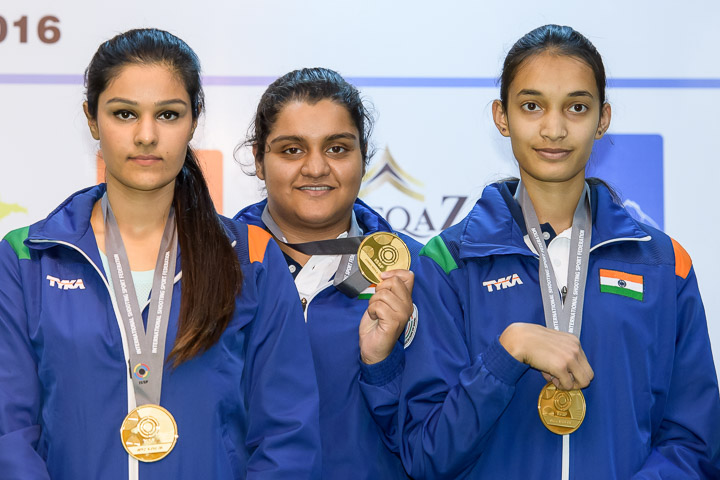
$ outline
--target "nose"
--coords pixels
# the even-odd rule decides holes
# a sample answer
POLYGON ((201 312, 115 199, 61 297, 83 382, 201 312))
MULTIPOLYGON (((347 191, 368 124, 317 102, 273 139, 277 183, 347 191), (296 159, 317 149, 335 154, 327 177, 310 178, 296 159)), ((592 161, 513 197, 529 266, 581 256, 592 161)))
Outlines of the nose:
POLYGON ((137 120, 134 142, 135 140, 136 145, 153 145, 157 144, 158 138, 157 125, 154 116, 142 116, 137 120))
POLYGON ((318 149, 312 149, 305 157, 301 172, 302 175, 313 178, 319 178, 328 175, 330 172, 329 164, 326 157, 322 151, 318 149))
POLYGON ((562 139, 567 136, 567 129, 566 120, 563 112, 552 110, 550 110, 543 115, 541 124, 540 135, 549 140, 554 141, 562 139))

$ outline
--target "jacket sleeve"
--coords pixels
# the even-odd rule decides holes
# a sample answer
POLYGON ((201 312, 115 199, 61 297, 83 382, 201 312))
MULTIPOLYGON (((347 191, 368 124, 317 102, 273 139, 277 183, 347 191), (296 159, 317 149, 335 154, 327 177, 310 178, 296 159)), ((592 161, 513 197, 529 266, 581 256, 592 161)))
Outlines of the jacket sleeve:
POLYGON ((653 435, 651 452, 643 467, 633 478, 637 479, 686 478, 720 478, 720 398, 703 305, 700 296, 694 271, 687 256, 687 270, 676 270, 677 298, 676 348, 667 399, 662 420, 653 435))
POLYGON ((372 417, 383 433, 383 442, 389 450, 399 454, 398 406, 402 374, 404 367, 405 360, 402 341, 397 341, 389 356, 382 361, 372 365, 368 365, 359 360, 361 372, 359 382, 361 391, 372 417))
POLYGON ((28 332, 28 325, 19 263, 29 261, 28 259, 20 259, 6 239, 0 243, 0 473, 2 479, 50 479, 43 458, 36 452, 41 433, 40 418, 41 394, 37 371, 37 364, 28 332))
POLYGON ((413 343, 405 350, 406 366, 403 374, 399 414, 401 430, 401 454, 406 471, 415 479, 460 478, 465 471, 470 469, 482 452, 495 424, 506 408, 514 393, 516 383, 528 367, 515 360, 500 344, 497 338, 481 353, 471 358, 463 332, 465 321, 481 321, 482 312, 467 312, 461 296, 468 289, 462 283, 465 270, 443 268, 430 257, 420 256, 421 269, 416 273, 415 288, 417 292, 416 302, 421 316, 413 343))
POLYGON ((269 240, 253 291, 257 294, 258 307, 248 339, 245 388, 248 413, 247 449, 249 453, 247 479, 314 479, 320 476, 321 447, 319 429, 319 395, 309 340, 296 290, 281 253, 274 241, 269 240))

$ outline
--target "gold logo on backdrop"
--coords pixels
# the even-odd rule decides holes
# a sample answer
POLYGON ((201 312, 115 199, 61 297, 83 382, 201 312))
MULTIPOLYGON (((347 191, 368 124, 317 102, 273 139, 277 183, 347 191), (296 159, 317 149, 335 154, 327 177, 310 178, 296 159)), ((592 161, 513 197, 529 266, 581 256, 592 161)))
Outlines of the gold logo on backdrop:
POLYGON ((359 197, 365 197, 385 184, 389 183, 404 194, 418 201, 424 201, 426 196, 413 190, 410 184, 420 187, 424 187, 423 183, 414 178, 400 167, 391 154, 388 147, 386 147, 379 162, 372 167, 363 177, 363 187, 359 193, 359 197))

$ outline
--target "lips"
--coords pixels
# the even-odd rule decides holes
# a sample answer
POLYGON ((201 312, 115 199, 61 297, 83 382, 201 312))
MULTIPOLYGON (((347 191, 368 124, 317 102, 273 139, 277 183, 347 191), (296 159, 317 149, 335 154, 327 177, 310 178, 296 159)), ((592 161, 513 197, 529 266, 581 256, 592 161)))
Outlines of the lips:
POLYGON ((297 188, 302 192, 311 196, 321 196, 325 194, 334 189, 335 188, 325 185, 305 185, 297 188))
POLYGON ((151 165, 162 160, 162 158, 154 155, 136 155, 129 157, 129 160, 141 165, 148 166, 146 165, 151 165))
POLYGON ((566 158, 572 151, 568 149, 556 148, 535 148, 535 151, 542 157, 549 160, 561 160, 566 158))

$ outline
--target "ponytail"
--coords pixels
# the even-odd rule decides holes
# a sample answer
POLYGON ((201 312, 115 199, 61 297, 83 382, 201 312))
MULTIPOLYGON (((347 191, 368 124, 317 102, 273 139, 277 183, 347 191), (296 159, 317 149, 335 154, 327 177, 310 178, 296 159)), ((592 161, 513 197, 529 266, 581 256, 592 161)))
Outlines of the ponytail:
POLYGON ((182 269, 182 289, 179 326, 174 346, 168 357, 168 362, 176 366, 206 351, 217 342, 231 320, 235 307, 235 297, 240 293, 242 282, 242 273, 238 259, 221 222, 218 218, 196 155, 189 146, 184 165, 176 180, 173 204, 176 218, 182 269))

